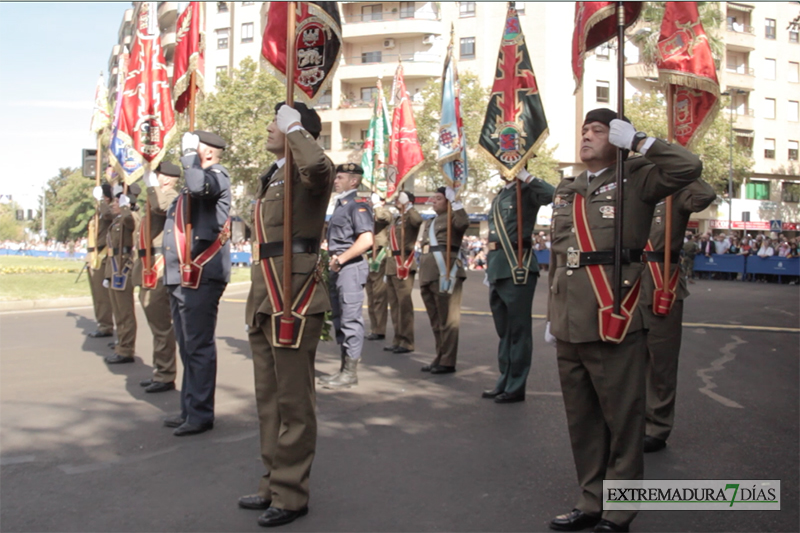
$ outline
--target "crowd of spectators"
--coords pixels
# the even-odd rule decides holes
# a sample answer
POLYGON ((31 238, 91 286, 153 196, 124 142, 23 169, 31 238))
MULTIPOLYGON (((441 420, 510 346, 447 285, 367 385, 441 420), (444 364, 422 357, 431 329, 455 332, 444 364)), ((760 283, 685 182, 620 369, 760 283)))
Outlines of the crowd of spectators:
POLYGON ((76 254, 85 254, 87 250, 87 239, 83 238, 64 242, 50 240, 33 242, 6 240, 0 243, 0 249, 8 251, 5 254, 10 254, 25 255, 26 251, 49 252, 63 254, 67 257, 75 257, 76 254))
MULTIPOLYGON (((747 234, 742 237, 721 233, 713 236, 709 233, 695 235, 688 231, 684 240, 683 255, 693 258, 697 253, 710 257, 714 255, 752 255, 764 258, 776 256, 785 258, 800 257, 800 238, 792 237, 780 234, 773 238, 768 235, 762 234, 753 235, 747 234)), ((705 277, 711 276, 715 279, 740 279, 741 274, 723 273, 704 273, 705 277)), ((757 275, 754 280, 764 282, 771 281, 776 276, 757 275)), ((694 278, 688 273, 689 282, 694 278)), ((795 284, 797 280, 790 280, 790 284, 795 284)))

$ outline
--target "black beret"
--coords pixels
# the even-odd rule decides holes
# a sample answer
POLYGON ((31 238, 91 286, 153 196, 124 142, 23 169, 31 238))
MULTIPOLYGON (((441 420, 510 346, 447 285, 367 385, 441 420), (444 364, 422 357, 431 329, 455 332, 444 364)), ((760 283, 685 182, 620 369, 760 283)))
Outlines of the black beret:
MULTIPOLYGON (((307 107, 304 103, 295 101, 293 107, 296 110, 300 113, 302 127, 312 135, 316 140, 319 136, 322 129, 321 119, 315 110, 307 107)), ((275 112, 277 113, 281 106, 285 105, 285 100, 275 105, 275 112)))
POLYGON ((212 147, 222 149, 224 150, 226 147, 226 143, 224 139, 218 135, 210 132, 198 130, 193 132, 193 133, 199 137, 200 142, 212 147))
POLYGON ((141 193, 141 187, 137 184, 135 183, 128 186, 128 195, 137 196, 141 193))
MULTIPOLYGON (((619 118, 616 112, 607 108, 600 108, 587 112, 583 126, 593 122, 599 122, 610 127, 610 122, 614 119, 619 118)), ((628 118, 623 116, 622 120, 629 123, 631 122, 628 118)))
POLYGON ((363 168, 359 165, 355 163, 344 163, 346 164, 341 164, 336 167, 336 173, 347 173, 360 175, 364 174, 363 168))
POLYGON ((446 196, 446 187, 439 187, 438 189, 437 187, 436 193, 439 193, 446 196))
POLYGON ((112 186, 108 183, 102 183, 101 187, 103 192, 103 195, 107 198, 112 199, 113 197, 113 193, 112 186))
POLYGON ((167 176, 176 177, 181 177, 181 169, 176 165, 170 162, 166 161, 162 161, 156 169, 156 172, 167 176))
POLYGON ((415 202, 415 195, 412 193, 408 191, 402 191, 400 192, 405 192, 409 200, 409 203, 413 205, 415 202))

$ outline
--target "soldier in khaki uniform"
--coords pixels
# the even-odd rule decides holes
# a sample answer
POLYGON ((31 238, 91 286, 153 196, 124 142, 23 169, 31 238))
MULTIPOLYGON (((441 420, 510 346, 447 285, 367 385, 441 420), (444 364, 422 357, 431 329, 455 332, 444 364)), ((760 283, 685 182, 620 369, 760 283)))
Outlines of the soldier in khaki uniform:
POLYGON ((582 130, 580 155, 588 170, 578 176, 564 179, 556 189, 552 221, 547 336, 555 336, 560 378, 572 447, 581 493, 574 510, 553 519, 549 528, 562 531, 576 531, 595 525, 595 531, 627 531, 635 511, 603 511, 602 486, 603 479, 642 480, 645 397, 645 368, 647 355, 642 314, 637 304, 643 253, 656 203, 701 177, 702 165, 699 158, 681 147, 638 133, 629 122, 616 119, 617 113, 608 109, 598 109, 587 113, 582 130), (644 155, 624 162, 625 198, 623 229, 622 312, 630 317, 620 321, 606 312, 600 324, 598 296, 606 308, 605 286, 610 293, 613 276, 613 263, 617 146, 644 155))
MULTIPOLYGON (((107 258, 106 247, 108 230, 114 219, 110 206, 113 199, 111 184, 105 183, 94 188, 93 195, 98 203, 98 219, 97 238, 94 246, 86 251, 95 253, 99 256, 98 268, 93 268, 91 262, 89 263, 88 276, 97 325, 97 329, 87 335, 92 338, 109 337, 113 335, 114 327, 114 322, 111 302, 108 289, 102 284, 106 278, 106 264, 107 258)), ((89 228, 90 235, 94 233, 94 218, 90 221, 89 228)))
POLYGON ((176 340, 172 323, 169 294, 163 280, 164 260, 162 252, 163 240, 163 233, 169 207, 178 195, 175 186, 182 171, 177 165, 167 162, 162 162, 155 171, 148 174, 145 178, 150 209, 149 221, 150 227, 150 262, 148 272, 144 272, 144 264, 146 260, 146 241, 147 213, 143 217, 136 240, 138 248, 138 257, 134 269, 134 284, 140 287, 139 299, 153 336, 153 377, 140 381, 146 393, 157 393, 175 389, 176 365, 176 340))
POLYGON ((133 290, 134 284, 132 275, 134 256, 134 235, 140 219, 135 202, 140 190, 139 185, 133 184, 128 188, 128 195, 124 194, 121 186, 115 185, 115 199, 111 206, 112 213, 116 215, 107 234, 107 249, 110 254, 106 262, 106 278, 114 316, 116 320, 118 341, 114 353, 104 359, 107 364, 134 363, 136 332, 136 323, 133 290))
POLYGON ((420 293, 426 308, 435 339, 436 358, 429 364, 423 366, 421 370, 435 374, 443 374, 455 372, 458 349, 462 288, 466 273, 463 262, 459 255, 464 234, 469 226, 469 219, 462 203, 455 201, 455 191, 449 187, 440 187, 432 198, 432 205, 437 216, 424 222, 421 241, 422 247, 419 270, 420 293), (451 249, 447 251, 447 225, 448 203, 451 203, 451 249), (449 255, 450 264, 449 281, 448 276, 446 255, 449 255))
POLYGON ((392 344, 384 347, 384 351, 402 354, 414 351, 414 316, 412 292, 417 267, 414 257, 415 252, 414 247, 420 227, 423 221, 422 217, 414 207, 414 194, 404 191, 399 193, 396 203, 400 215, 396 217, 390 229, 389 240, 391 251, 391 257, 387 257, 386 277, 387 281, 387 292, 394 332, 392 344), (392 227, 396 245, 392 241, 392 227), (403 238, 403 225, 405 241, 401 242, 403 238))
POLYGON ((249 328, 249 340, 253 355, 256 397, 260 427, 261 455, 266 472, 261 478, 257 493, 239 498, 239 507, 251 509, 266 509, 259 519, 259 525, 269 527, 288 523, 308 513, 310 471, 316 449, 315 380, 314 361, 326 311, 331 309, 327 285, 320 282, 317 270, 321 235, 335 174, 334 166, 315 140, 321 131, 321 122, 316 112, 295 101, 294 109, 282 104, 276 106, 276 118, 268 128, 267 149, 279 159, 261 178, 254 224, 252 283, 246 306, 245 320, 249 328), (295 322, 295 347, 285 347, 277 342, 280 313, 275 304, 281 301, 278 289, 271 290, 266 280, 271 279, 276 287, 283 286, 284 179, 292 179, 293 222, 292 297, 285 300, 305 322, 301 329, 299 320, 295 322), (292 155, 293 168, 287 174, 285 166, 285 142, 287 138, 292 155))
POLYGON ((369 270, 366 287, 368 306, 368 312, 370 324, 370 334, 365 337, 366 340, 384 340, 388 316, 388 299, 386 277, 387 262, 391 257, 388 240, 389 236, 389 229, 392 222, 392 215, 390 210, 383 205, 383 201, 377 193, 373 193, 372 198, 375 222, 374 233, 374 247, 367 251, 367 255, 369 270))
POLYGON ((679 264, 684 235, 691 213, 705 210, 716 198, 716 194, 711 186, 699 179, 673 195, 671 230, 671 264, 672 292, 676 295, 671 309, 663 308, 664 302, 655 302, 656 276, 661 288, 666 288, 663 281, 664 261, 666 202, 662 201, 656 206, 653 216, 646 258, 648 269, 642 276, 641 298, 639 303, 645 322, 648 352, 646 382, 646 433, 644 439, 644 453, 662 450, 673 427, 678 364, 682 335, 683 301, 689 294, 685 277, 681 275, 679 264))

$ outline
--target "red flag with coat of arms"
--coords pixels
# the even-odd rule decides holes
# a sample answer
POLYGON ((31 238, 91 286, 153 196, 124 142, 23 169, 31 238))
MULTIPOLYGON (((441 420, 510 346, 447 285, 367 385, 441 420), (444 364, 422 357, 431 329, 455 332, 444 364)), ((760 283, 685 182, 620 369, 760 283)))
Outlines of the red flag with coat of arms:
POLYGON ((666 2, 658 46, 658 60, 659 78, 661 82, 670 85, 673 99, 673 117, 668 117, 672 122, 675 140, 682 145, 687 147, 700 138, 713 121, 718 110, 719 84, 716 72, 716 67, 709 42, 700 20, 696 2, 666 2))
POLYGON ((202 9, 199 2, 188 2, 188 4, 178 17, 176 25, 176 43, 174 52, 173 75, 173 94, 175 102, 175 111, 182 114, 186 109, 189 103, 191 88, 191 74, 195 72, 195 84, 198 90, 202 91, 204 87, 204 54, 205 50, 204 25, 202 18, 202 9))
POLYGON ((393 112, 391 135, 389 143, 389 157, 386 167, 387 189, 386 201, 391 201, 399 192, 401 184, 424 164, 424 156, 418 138, 413 112, 404 81, 402 63, 397 69, 394 81, 394 100, 397 104, 393 112))

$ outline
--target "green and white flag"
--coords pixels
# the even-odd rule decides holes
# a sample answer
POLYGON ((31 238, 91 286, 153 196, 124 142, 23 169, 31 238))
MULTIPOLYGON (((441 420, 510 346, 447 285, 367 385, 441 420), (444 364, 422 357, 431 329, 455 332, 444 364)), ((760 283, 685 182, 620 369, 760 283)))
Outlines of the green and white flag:
POLYGON ((382 91, 381 82, 378 80, 373 114, 368 127, 367 137, 364 142, 361 166, 364 171, 364 182, 373 192, 377 192, 384 198, 387 190, 387 182, 385 164, 388 157, 389 140, 391 135, 391 120, 388 114, 388 108, 382 91))

